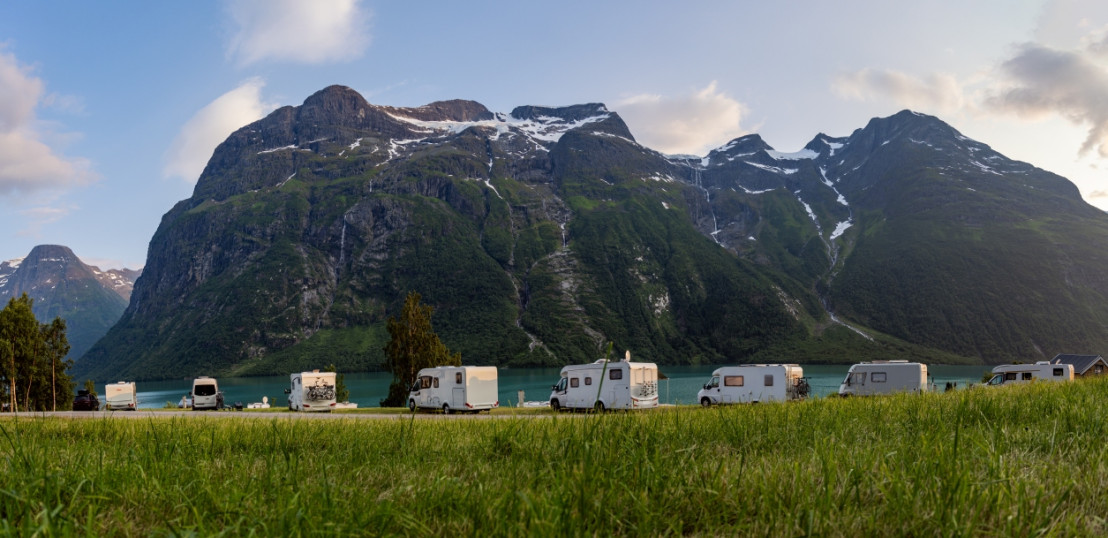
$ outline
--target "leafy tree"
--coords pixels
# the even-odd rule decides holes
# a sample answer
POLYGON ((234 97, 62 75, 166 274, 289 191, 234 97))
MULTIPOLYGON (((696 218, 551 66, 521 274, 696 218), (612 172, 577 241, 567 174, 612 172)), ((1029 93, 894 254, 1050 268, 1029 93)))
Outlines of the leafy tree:
POLYGON ((405 405, 409 388, 415 380, 418 371, 423 368, 446 365, 461 366, 461 353, 451 354, 432 329, 431 320, 434 307, 421 305, 421 294, 411 291, 407 296, 399 319, 391 317, 387 320, 387 329, 391 338, 384 350, 386 354, 386 364, 393 374, 393 380, 389 388, 388 396, 380 402, 382 407, 395 407, 405 405))
POLYGON ((99 397, 95 387, 95 384, 92 379, 86 379, 84 386, 84 388, 90 396, 99 397))
POLYGON ((336 399, 337 402, 345 402, 349 401, 349 391, 345 384, 344 374, 338 372, 336 367, 333 362, 325 368, 325 371, 336 373, 336 381, 335 385, 336 399))
POLYGON ((73 384, 67 371, 72 365, 72 361, 64 359, 70 348, 65 333, 67 324, 60 318, 56 318, 52 323, 39 325, 32 311, 33 300, 25 293, 19 298, 11 298, 5 308, 0 311, 0 356, 3 360, 0 390, 7 392, 6 397, 13 409, 18 409, 20 402, 25 410, 56 410, 60 404, 63 410, 71 407, 73 384))

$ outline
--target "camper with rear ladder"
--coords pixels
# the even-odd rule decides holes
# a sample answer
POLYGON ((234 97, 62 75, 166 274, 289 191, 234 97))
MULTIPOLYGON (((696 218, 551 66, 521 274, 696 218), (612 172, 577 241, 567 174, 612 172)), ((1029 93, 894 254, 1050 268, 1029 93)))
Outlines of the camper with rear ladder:
POLYGON ((614 362, 603 359, 587 364, 565 366, 561 371, 558 383, 553 386, 549 401, 551 408, 557 411, 563 408, 572 409, 594 409, 601 411, 608 409, 648 409, 658 407, 658 369, 655 363, 631 362, 629 350, 624 360, 614 362))

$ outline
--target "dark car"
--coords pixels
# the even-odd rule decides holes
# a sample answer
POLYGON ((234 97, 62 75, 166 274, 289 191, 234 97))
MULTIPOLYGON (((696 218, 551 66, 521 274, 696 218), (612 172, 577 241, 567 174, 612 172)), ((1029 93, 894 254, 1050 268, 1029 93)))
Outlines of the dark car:
POLYGON ((100 404, 96 395, 90 393, 86 390, 79 390, 77 395, 73 402, 73 410, 78 411, 95 411, 99 410, 100 404))

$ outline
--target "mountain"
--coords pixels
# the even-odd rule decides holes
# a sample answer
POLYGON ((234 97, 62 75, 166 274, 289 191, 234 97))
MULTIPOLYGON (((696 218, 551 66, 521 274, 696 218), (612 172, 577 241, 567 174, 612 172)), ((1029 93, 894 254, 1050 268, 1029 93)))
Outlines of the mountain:
POLYGON ((79 375, 101 379, 282 373, 332 363, 347 371, 377 368, 382 363, 386 318, 397 313, 407 291, 418 291, 435 310, 434 325, 445 343, 471 364, 550 365, 592 361, 609 343, 660 364, 724 362, 847 362, 875 358, 906 358, 940 362, 993 362, 1047 358, 1062 350, 1091 350, 1108 344, 1108 281, 1097 269, 1108 251, 1108 216, 1083 202, 1074 186, 1062 177, 1008 159, 935 118, 907 111, 873 121, 846 137, 817 136, 799 153, 777 152, 756 135, 738 138, 702 157, 666 156, 639 145, 620 117, 601 104, 517 108, 505 115, 471 101, 446 101, 412 109, 372 105, 351 89, 334 85, 235 132, 215 150, 192 195, 169 210, 150 244, 147 266, 119 323, 76 364, 79 375))
POLYGON ((127 269, 113 269, 104 271, 84 263, 67 247, 55 245, 38 245, 24 258, 0 262, 0 299, 4 302, 25 292, 34 300, 32 309, 39 322, 46 323, 59 316, 67 321, 67 338, 71 347, 69 358, 79 358, 114 325, 126 308, 136 276, 141 272, 127 269))

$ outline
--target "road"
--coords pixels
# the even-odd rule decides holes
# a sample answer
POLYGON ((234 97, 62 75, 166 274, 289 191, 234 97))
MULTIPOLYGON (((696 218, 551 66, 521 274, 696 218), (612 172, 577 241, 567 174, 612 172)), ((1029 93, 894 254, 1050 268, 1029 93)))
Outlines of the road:
MULTIPOLYGON (((551 413, 537 413, 529 412, 516 414, 510 413, 445 414, 432 412, 413 413, 349 413, 345 412, 333 413, 263 412, 238 411, 142 410, 135 411, 95 411, 20 412, 13 414, 6 413, 0 414, 0 418, 34 418, 53 417, 75 419, 117 419, 124 420, 162 418, 233 419, 335 420, 345 419, 362 420, 470 420, 478 420, 551 417, 551 413)), ((560 416, 588 416, 583 413, 560 413, 560 416)))

